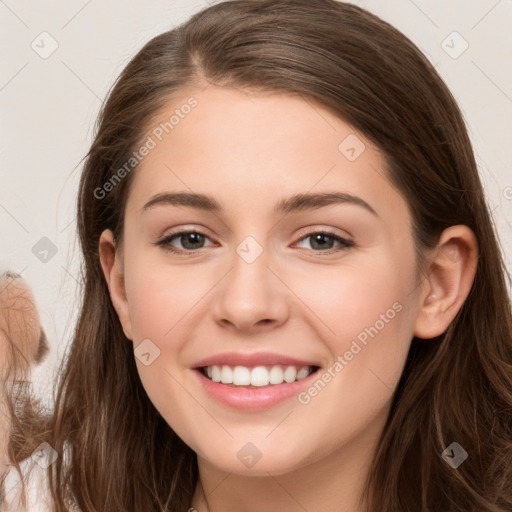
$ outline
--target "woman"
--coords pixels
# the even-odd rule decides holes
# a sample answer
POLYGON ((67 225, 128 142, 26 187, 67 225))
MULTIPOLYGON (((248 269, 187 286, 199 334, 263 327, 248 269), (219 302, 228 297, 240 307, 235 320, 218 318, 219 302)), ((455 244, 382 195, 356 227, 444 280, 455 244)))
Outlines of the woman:
POLYGON ((503 264, 464 121, 452 95, 420 50, 393 27, 359 7, 331 0, 242 1, 217 3, 146 44, 122 72, 101 112, 97 131, 83 171, 78 198, 78 230, 84 258, 84 295, 75 336, 59 387, 49 444, 62 456, 48 467, 54 510, 112 511, 280 511, 507 511, 512 507, 512 448, 509 435, 512 418, 512 322, 503 264))

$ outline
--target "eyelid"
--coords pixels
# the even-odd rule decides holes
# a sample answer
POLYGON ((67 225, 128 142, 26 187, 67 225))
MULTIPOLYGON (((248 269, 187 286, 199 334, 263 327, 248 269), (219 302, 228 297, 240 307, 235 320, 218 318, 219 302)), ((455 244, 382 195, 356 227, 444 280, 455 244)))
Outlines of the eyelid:
POLYGON ((313 229, 301 234, 293 245, 295 245, 304 240, 314 235, 319 234, 326 235, 330 237, 339 244, 337 248, 316 251, 311 249, 303 249, 309 253, 317 254, 322 257, 323 256, 327 257, 332 254, 338 254, 357 245, 349 238, 342 236, 330 228, 313 229))
POLYGON ((160 242, 170 238, 177 235, 187 234, 192 232, 197 233, 211 239, 216 237, 210 233, 213 233, 206 228, 202 226, 194 225, 181 225, 181 226, 174 228, 167 232, 163 235, 158 236, 155 243, 157 244, 160 242))
MULTIPOLYGON (((334 228, 324 227, 317 225, 311 225, 300 229, 296 241, 298 241, 308 235, 320 233, 328 234, 334 236, 345 239, 348 237, 348 241, 352 240, 352 236, 349 232, 345 231, 346 235, 338 233, 334 228)), ((213 236, 204 231, 210 231, 202 227, 198 228, 194 226, 188 226, 181 226, 174 231, 169 232, 165 236, 159 237, 159 240, 163 240, 178 234, 181 234, 193 232, 200 234, 206 237, 210 238, 213 236)))
POLYGON ((298 233, 298 240, 305 236, 318 233, 322 233, 327 234, 341 238, 346 239, 349 241, 353 238, 349 232, 345 230, 336 230, 336 228, 329 227, 316 224, 314 224, 300 229, 298 233))
POLYGON ((179 238, 184 235, 192 233, 195 233, 205 237, 206 238, 211 241, 211 236, 201 229, 199 229, 192 227, 185 227, 187 226, 178 228, 174 231, 172 231, 157 239, 153 244, 154 245, 163 247, 165 250, 179 254, 186 254, 191 255, 201 251, 203 248, 198 249, 194 250, 186 250, 173 247, 170 243, 171 238, 179 238))

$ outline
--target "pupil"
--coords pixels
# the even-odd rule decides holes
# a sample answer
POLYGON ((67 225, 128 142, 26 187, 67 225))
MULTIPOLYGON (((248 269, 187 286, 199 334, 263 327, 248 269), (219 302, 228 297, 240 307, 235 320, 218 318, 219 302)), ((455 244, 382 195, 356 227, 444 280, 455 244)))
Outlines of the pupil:
MULTIPOLYGON (((202 235, 198 233, 189 233, 185 235, 185 241, 188 243, 192 239, 191 244, 194 245, 194 243, 200 245, 202 235), (194 238, 196 239, 194 242, 194 238)), ((184 244, 185 248, 187 244, 184 244)), ((193 248, 191 249, 195 248, 196 247, 192 247, 193 248)), ((192 248, 190 247, 188 247, 188 248, 192 248)))
MULTIPOLYGON (((318 244, 322 245, 322 239, 324 242, 325 245, 325 239, 328 238, 332 238, 328 235, 324 234, 318 234, 314 236, 314 244, 318 244)), ((322 248, 321 246, 320 248, 322 248)))

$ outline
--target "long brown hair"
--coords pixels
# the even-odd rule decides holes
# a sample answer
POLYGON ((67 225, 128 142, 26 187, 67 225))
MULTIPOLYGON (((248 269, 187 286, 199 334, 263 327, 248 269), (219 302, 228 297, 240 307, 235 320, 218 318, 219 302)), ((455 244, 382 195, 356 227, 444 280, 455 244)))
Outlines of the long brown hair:
POLYGON ((384 153, 390 178, 410 205, 418 256, 435 245, 443 229, 460 223, 474 230, 480 249, 475 281, 467 300, 446 332, 432 341, 414 339, 367 482, 368 511, 465 511, 505 512, 512 510, 512 318, 505 278, 506 273, 462 114, 442 79, 416 46, 394 27, 359 7, 332 0, 238 0, 219 3, 196 14, 180 26, 149 41, 122 71, 101 111, 80 181, 77 208, 78 233, 83 255, 83 298, 74 337, 59 385, 50 443, 60 454, 69 447, 69 465, 60 458, 49 470, 57 512, 66 510, 66 499, 72 498, 83 511, 136 512, 188 510, 198 476, 195 453, 178 438, 152 405, 139 379, 130 342, 125 337, 108 292, 99 261, 98 242, 103 229, 111 229, 118 241, 122 238, 126 198, 136 167, 100 198, 97 193, 128 160, 146 134, 151 119, 183 87, 200 82, 272 92, 296 94, 329 109, 375 143, 384 153), (455 470, 444 461, 440 453, 454 440, 469 452, 469 458, 455 470))

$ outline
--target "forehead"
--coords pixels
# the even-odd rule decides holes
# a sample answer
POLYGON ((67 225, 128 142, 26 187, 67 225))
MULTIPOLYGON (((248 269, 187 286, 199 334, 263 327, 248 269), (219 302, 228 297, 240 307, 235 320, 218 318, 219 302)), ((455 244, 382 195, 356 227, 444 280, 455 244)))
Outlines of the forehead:
MULTIPOLYGON (((377 147, 343 120, 315 102, 298 96, 282 93, 256 93, 210 85, 204 89, 192 88, 182 90, 149 123, 145 137, 146 142, 151 138, 151 149, 137 167, 129 196, 129 203, 140 210, 148 199, 164 191, 185 191, 214 195, 221 205, 234 206, 234 210, 257 208, 275 209, 276 202, 292 195, 310 191, 330 190, 364 197, 368 203, 379 203, 390 196, 402 203, 402 215, 405 204, 386 176, 384 159, 377 147)), ((396 209, 397 203, 378 205, 380 209, 396 209)))

